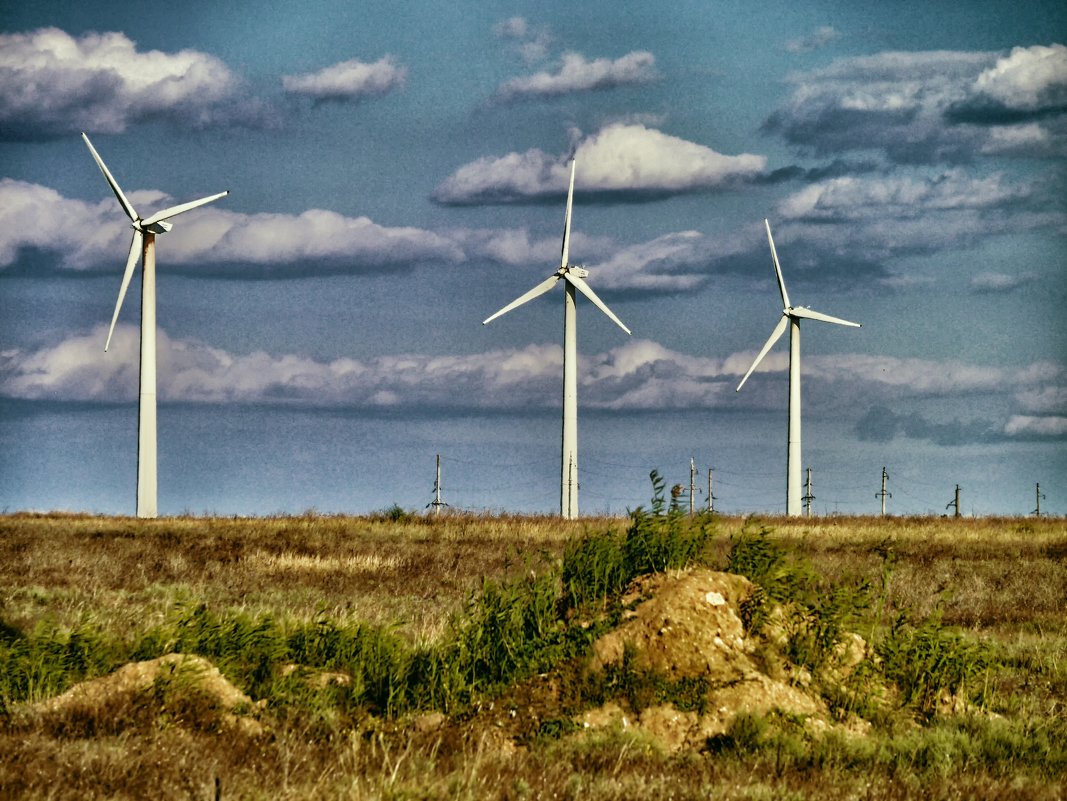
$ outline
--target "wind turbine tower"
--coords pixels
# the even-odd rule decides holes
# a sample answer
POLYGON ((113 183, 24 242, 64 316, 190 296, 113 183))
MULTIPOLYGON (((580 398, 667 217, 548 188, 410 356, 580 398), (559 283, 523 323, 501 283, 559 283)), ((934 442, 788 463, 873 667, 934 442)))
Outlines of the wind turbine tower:
POLYGON ((136 515, 141 518, 155 518, 157 514, 156 340, 155 236, 172 230, 171 218, 226 196, 227 191, 165 209, 142 219, 124 194, 86 134, 82 132, 82 137, 120 205, 130 220, 133 234, 127 262, 104 350, 108 350, 120 310, 138 258, 142 260, 142 298, 141 302, 137 488, 136 515))
POLYGON ((576 296, 579 291, 624 331, 628 334, 632 333, 599 298, 585 280, 589 273, 582 266, 569 264, 569 246, 576 161, 572 160, 567 200, 562 248, 561 266, 553 275, 483 321, 483 325, 549 291, 562 279, 565 285, 564 314, 564 364, 561 466, 560 515, 567 520, 578 517, 577 355, 576 332, 576 296))
POLYGON ((801 516, 802 507, 801 396, 800 319, 808 319, 858 328, 860 324, 823 314, 802 306, 792 306, 785 285, 770 228, 769 221, 765 219, 765 226, 783 307, 782 317, 736 389, 738 392, 767 353, 789 328, 790 335, 789 384, 787 463, 787 516, 801 516))

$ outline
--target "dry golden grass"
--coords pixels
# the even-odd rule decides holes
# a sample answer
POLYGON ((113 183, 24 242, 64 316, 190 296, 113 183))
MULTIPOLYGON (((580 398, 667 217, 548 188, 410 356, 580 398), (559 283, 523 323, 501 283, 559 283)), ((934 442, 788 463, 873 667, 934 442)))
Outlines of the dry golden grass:
POLYGON ((359 620, 383 624, 399 624, 417 640, 433 639, 483 577, 500 576, 509 565, 560 553, 567 537, 589 530, 624 527, 624 520, 591 518, 566 525, 556 518, 464 516, 414 517, 396 522, 375 517, 165 518, 150 521, 71 515, 14 515, 0 518, 0 612, 8 624, 27 630, 44 618, 68 629, 89 618, 115 632, 139 630, 161 618, 177 602, 204 603, 212 607, 305 620, 323 612, 340 621, 359 620))
MULTIPOLYGON (((141 630, 180 601, 304 621, 322 612, 337 619, 401 625, 416 640, 433 639, 483 577, 497 577, 525 561, 558 557, 568 537, 627 526, 623 518, 585 518, 571 523, 548 517, 445 515, 439 518, 410 516, 396 522, 380 517, 164 518, 151 521, 71 515, 15 515, 0 517, 0 613, 9 624, 26 630, 43 618, 67 628, 87 619, 118 631, 141 630)), ((1061 623, 1067 588, 1067 522, 1062 518, 998 518, 982 519, 867 517, 797 518, 776 517, 747 523, 767 527, 830 580, 859 575, 878 578, 884 552, 893 554, 890 606, 924 616, 940 603, 947 622, 974 629, 1027 624, 1041 629, 1061 623)), ((746 524, 742 518, 719 518, 717 552, 725 555, 729 536, 746 524)))

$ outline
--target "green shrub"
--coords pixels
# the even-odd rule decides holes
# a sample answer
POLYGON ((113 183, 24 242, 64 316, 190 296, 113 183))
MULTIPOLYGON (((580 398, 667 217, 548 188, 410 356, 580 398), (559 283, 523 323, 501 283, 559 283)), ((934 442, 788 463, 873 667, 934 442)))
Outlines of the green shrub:
POLYGON ((904 704, 912 706, 927 717, 935 713, 938 702, 946 695, 966 696, 974 680, 985 673, 992 665, 990 648, 984 644, 947 630, 941 622, 940 614, 936 613, 917 626, 911 625, 902 612, 895 620, 887 634, 876 643, 875 650, 881 662, 883 675, 898 686, 904 704))

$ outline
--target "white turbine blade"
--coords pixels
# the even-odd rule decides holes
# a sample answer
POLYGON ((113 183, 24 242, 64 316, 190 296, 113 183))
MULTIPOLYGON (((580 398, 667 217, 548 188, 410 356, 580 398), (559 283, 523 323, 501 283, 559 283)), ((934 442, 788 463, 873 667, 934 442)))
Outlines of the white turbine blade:
POLYGON ((113 333, 124 298, 138 259, 141 255, 143 244, 143 233, 135 228, 133 235, 129 256, 123 277, 104 351, 108 350, 113 333))
POLYGON ((623 324, 619 319, 599 298, 588 284, 581 278, 571 272, 567 272, 564 277, 600 309, 605 314, 623 330, 628 334, 631 334, 630 329, 623 324))
POLYGON ((192 201, 165 209, 154 214, 143 221, 143 225, 148 226, 168 219, 219 199, 228 195, 228 190, 217 194, 192 201))
POLYGON ((543 294, 551 289, 561 277, 559 274, 553 274, 552 276, 498 311, 483 321, 483 325, 487 324, 498 317, 527 302, 543 294))
POLYGON ((82 136, 98 166, 126 214, 133 221, 137 221, 137 214, 132 205, 125 196, 118 184, 93 146, 87 136, 83 131, 82 136))
POLYGON ((572 205, 576 160, 572 159, 572 166, 567 200, 565 220, 565 227, 562 246, 562 250, 561 267, 567 267, 569 258, 569 242, 571 226, 572 205))
POLYGON ((814 311, 805 307, 799 307, 787 310, 790 316, 814 320, 841 325, 853 327, 861 327, 861 324, 849 321, 814 311))
POLYGON ((785 332, 789 323, 789 316, 783 315, 770 336, 741 381, 735 391, 739 391, 758 365, 763 359, 767 353, 785 332))
POLYGON ((768 239, 776 274, 778 284, 783 303, 783 308, 788 309, 791 305, 786 289, 775 246, 771 233, 769 222, 766 218, 765 223, 768 239))

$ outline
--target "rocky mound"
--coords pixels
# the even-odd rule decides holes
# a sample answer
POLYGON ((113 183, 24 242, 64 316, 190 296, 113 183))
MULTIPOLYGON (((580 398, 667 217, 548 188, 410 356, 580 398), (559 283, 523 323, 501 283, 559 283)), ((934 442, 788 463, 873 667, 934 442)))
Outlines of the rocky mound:
MULTIPOLYGON (((743 603, 752 596, 755 586, 744 577, 702 569, 646 577, 635 582, 622 602, 629 608, 624 623, 595 642, 591 668, 595 671, 619 670, 644 671, 674 683, 696 679, 705 691, 696 711, 681 711, 671 704, 658 703, 635 711, 613 701, 584 714, 578 722, 587 727, 617 726, 645 731, 669 749, 703 746, 709 737, 726 732, 734 718, 741 713, 764 715, 776 711, 805 720, 805 724, 819 729, 828 725, 829 713, 823 699, 807 688, 811 677, 777 654, 773 676, 768 673, 768 654, 774 654, 782 637, 772 628, 760 638, 747 637, 740 613, 743 603)), ((853 638, 849 646, 862 654, 863 640, 853 638)))

